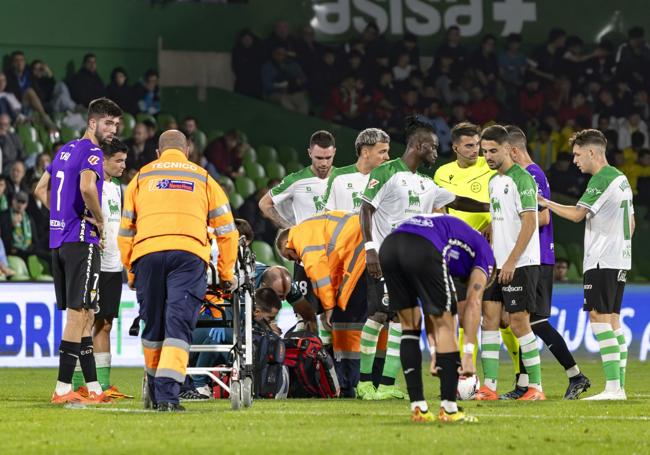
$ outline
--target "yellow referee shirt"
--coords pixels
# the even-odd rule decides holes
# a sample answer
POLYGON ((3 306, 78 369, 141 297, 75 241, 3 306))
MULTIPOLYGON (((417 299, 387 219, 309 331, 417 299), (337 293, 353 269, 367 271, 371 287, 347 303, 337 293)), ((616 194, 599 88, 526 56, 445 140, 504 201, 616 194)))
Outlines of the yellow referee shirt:
MULTIPOLYGON (((484 157, 480 155, 473 166, 466 168, 459 167, 456 161, 449 163, 438 168, 434 176, 434 182, 438 185, 457 195, 471 198, 483 202, 489 202, 488 183, 490 178, 496 171, 491 170, 488 166, 484 157)), ((483 229, 491 220, 489 212, 479 213, 473 213, 448 209, 449 213, 461 219, 477 230, 483 229)))

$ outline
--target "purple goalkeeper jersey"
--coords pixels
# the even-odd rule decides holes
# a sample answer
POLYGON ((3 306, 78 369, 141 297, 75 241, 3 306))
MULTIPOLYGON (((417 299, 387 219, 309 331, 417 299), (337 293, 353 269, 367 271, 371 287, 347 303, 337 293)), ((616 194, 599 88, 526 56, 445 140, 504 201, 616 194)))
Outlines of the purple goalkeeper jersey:
POLYGON ((484 239, 480 233, 458 218, 447 215, 428 214, 430 215, 417 215, 403 222, 396 227, 393 232, 404 232, 418 235, 430 241, 442 254, 447 264, 450 275, 460 278, 468 278, 473 268, 477 267, 483 270, 489 279, 495 266, 495 259, 489 243, 484 239))
MULTIPOLYGON (((552 217, 548 224, 539 228, 540 254, 540 264, 552 265, 555 264, 554 245, 552 221, 552 217)), ((550 186, 546 177, 542 169, 537 164, 533 163, 526 167, 526 171, 533 177, 537 185, 539 194, 546 199, 550 199, 551 195, 550 186)))
POLYGON ((54 159, 47 169, 51 177, 50 210, 50 248, 59 248, 63 243, 82 242, 98 244, 100 237, 95 226, 84 220, 84 216, 91 216, 90 212, 86 206, 80 191, 80 178, 83 171, 90 170, 96 173, 98 177, 96 184, 101 208, 101 201, 103 181, 103 155, 100 148, 87 139, 80 139, 66 143, 57 153, 54 159))

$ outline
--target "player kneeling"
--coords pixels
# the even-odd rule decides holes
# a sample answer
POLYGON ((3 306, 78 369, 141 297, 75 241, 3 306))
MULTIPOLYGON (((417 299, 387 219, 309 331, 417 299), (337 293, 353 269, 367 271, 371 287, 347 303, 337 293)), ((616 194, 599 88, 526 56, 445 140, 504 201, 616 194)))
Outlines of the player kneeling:
POLYGON ((427 330, 436 340, 435 374, 440 377, 441 404, 438 419, 445 422, 476 422, 476 418, 465 414, 456 404, 456 394, 459 375, 470 376, 476 373, 472 358, 480 316, 482 294, 493 274, 495 260, 489 245, 481 235, 462 221, 452 216, 435 214, 416 216, 400 224, 385 240, 379 253, 380 263, 389 293, 391 310, 398 312, 403 331, 400 352, 401 361, 411 403, 412 421, 423 422, 435 420, 424 398, 421 369, 422 357, 419 343, 422 319, 418 299, 422 306, 422 311, 428 320, 427 330), (454 315, 456 300, 452 277, 469 279, 464 318, 465 342, 461 359, 456 338, 454 315))

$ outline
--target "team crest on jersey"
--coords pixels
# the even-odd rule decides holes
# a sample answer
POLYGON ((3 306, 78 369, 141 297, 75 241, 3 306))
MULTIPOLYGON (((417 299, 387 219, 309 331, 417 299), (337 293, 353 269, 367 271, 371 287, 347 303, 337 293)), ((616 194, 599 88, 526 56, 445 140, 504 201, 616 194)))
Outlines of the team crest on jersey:
POLYGON ((87 160, 90 165, 94 166, 98 164, 101 158, 95 155, 90 155, 87 160))
POLYGON ((347 186, 348 189, 352 189, 353 187, 352 183, 348 183, 347 186))
POLYGON ((491 200, 491 204, 494 212, 501 212, 501 208, 500 201, 496 198, 492 198, 491 200))
POLYGON ((473 182, 470 187, 470 188, 473 193, 478 193, 481 191, 482 187, 482 185, 478 182, 473 182))
POLYGON ((379 182, 377 179, 371 179, 368 184, 368 187, 371 189, 375 187, 379 182))
POLYGON ((360 207, 362 203, 361 193, 359 192, 353 192, 352 194, 353 206, 355 209, 360 207))
POLYGON ((504 194, 507 194, 509 190, 509 186, 507 184, 504 188, 504 194))
POLYGON ((424 183, 421 179, 420 182, 420 187, 422 191, 425 191, 425 188, 424 183))
POLYGON ((420 199, 418 194, 411 190, 409 190, 408 193, 408 199, 409 207, 411 207, 415 206, 420 207, 420 199))
POLYGON ((175 190, 194 191, 194 182, 185 180, 165 179, 161 179, 155 183, 155 189, 162 190, 175 190))
POLYGON ((306 186, 306 188, 305 186, 306 192, 311 192, 312 190, 310 186, 306 186))
POLYGON ((325 204, 322 200, 322 198, 318 196, 314 196, 313 199, 315 206, 315 210, 318 212, 323 211, 325 208, 325 204))

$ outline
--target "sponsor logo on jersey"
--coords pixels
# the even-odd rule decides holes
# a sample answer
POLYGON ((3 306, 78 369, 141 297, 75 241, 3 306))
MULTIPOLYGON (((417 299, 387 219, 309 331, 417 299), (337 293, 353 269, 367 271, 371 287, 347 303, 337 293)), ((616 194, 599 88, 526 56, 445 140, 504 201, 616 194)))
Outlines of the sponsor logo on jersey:
POLYGON ((433 220, 427 218, 421 217, 413 217, 403 222, 403 224, 408 224, 417 226, 426 227, 432 228, 434 225, 433 220))
POLYGON ((313 199, 315 206, 316 211, 319 212, 324 210, 325 209, 325 205, 321 197, 317 196, 314 196, 313 199))
POLYGON ((502 290, 502 291, 509 292, 519 292, 523 291, 523 286, 516 286, 508 285, 507 287, 503 287, 502 290))
POLYGON ((158 180, 155 185, 155 188, 159 190, 175 190, 194 191, 194 182, 185 180, 165 179, 158 180))
POLYGON ((117 201, 111 200, 109 199, 108 201, 109 211, 111 215, 118 215, 120 212, 119 203, 118 205, 117 201))
POLYGON ((50 222, 50 229, 53 230, 64 230, 65 228, 65 221, 63 220, 57 220, 51 219, 50 222))
POLYGON ((62 161, 66 161, 70 158, 71 154, 70 152, 62 152, 59 158, 62 161))
POLYGON ((629 183, 626 178, 619 186, 620 190, 624 191, 626 189, 631 188, 629 183))
POLYGON ((415 206, 420 207, 421 203, 420 200, 419 195, 414 192, 413 190, 409 190, 408 193, 408 199, 409 207, 413 207, 415 206))
POLYGON ((593 287, 593 285, 589 284, 585 284, 583 287, 584 290, 591 290, 593 287))
POLYGON ((596 196, 602 194, 602 191, 598 188, 592 187, 588 187, 585 192, 586 195, 592 196, 596 196))
POLYGON ((375 187, 379 182, 379 180, 375 179, 371 179, 368 184, 368 187, 371 189, 375 187))
POLYGON ((525 189, 520 191, 520 195, 523 197, 531 197, 536 195, 537 193, 535 189, 529 188, 530 189, 525 189))
POLYGON ((496 198, 492 197, 490 202, 493 210, 495 212, 501 212, 501 208, 500 201, 496 198))
POLYGON ((353 206, 355 209, 360 207, 362 202, 361 195, 361 193, 359 192, 353 192, 352 195, 353 206))
POLYGON ((101 158, 95 155, 90 155, 87 160, 90 165, 94 166, 98 164, 101 158))

